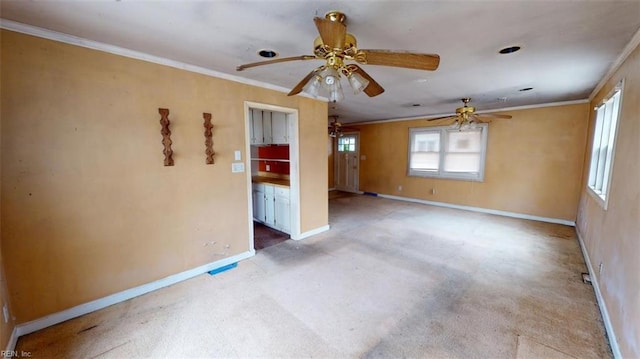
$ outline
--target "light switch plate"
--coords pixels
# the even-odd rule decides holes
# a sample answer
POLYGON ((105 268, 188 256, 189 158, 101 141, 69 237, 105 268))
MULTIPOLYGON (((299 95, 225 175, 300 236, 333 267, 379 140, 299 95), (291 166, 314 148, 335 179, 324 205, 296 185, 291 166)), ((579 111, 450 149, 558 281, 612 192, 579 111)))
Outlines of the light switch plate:
POLYGON ((236 161, 240 161, 241 159, 241 152, 240 150, 236 150, 235 152, 234 150, 234 160, 236 161))
POLYGON ((240 162, 234 162, 236 163, 232 163, 232 173, 240 173, 245 171, 244 167, 244 163, 240 162))

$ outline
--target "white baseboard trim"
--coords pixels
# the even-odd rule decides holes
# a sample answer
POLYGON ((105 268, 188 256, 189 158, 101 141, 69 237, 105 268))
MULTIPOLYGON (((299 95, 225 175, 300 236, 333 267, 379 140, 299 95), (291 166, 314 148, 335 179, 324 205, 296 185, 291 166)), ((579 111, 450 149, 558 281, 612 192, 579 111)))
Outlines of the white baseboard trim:
POLYGON ((297 240, 301 240, 314 235, 327 231, 330 229, 330 225, 324 225, 326 226, 319 227, 310 231, 308 231, 296 236, 291 236, 292 239, 297 240))
POLYGON ((503 216, 552 223, 566 225, 575 227, 575 221, 566 220, 525 214, 506 211, 489 209, 484 208, 453 204, 442 202, 431 201, 419 199, 404 197, 382 194, 377 194, 379 197, 410 202, 425 204, 430 205, 464 210, 503 216))
POLYGON ((6 359, 10 359, 16 356, 12 354, 15 349, 19 335, 17 333, 17 327, 14 327, 14 328, 7 344, 6 350, 4 352, 3 358, 6 359))
POLYGON ((14 330, 16 338, 48 327, 118 303, 174 284, 191 278, 207 272, 239 261, 255 255, 255 251, 248 251, 179 273, 169 276, 165 278, 117 293, 89 302, 28 322, 17 325, 14 330))
POLYGON ((581 250, 590 276, 592 286, 593 286, 597 301, 602 317, 614 358, 619 359, 623 359, 617 340, 604 299, 601 292, 596 274, 592 266, 590 258, 581 234, 576 226, 576 231, 581 250))

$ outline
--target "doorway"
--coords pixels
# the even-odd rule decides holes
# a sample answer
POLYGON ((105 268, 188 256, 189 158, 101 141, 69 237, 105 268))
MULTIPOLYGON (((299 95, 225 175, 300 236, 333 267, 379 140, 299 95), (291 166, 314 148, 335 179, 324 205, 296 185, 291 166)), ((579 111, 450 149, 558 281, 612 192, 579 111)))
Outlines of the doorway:
POLYGON ((336 190, 348 192, 358 192, 359 160, 359 133, 344 133, 342 137, 337 137, 336 143, 334 164, 335 162, 335 181, 334 185, 336 190))
MULTIPOLYGON (((300 231, 299 156, 298 121, 298 110, 266 104, 245 101, 245 129, 247 194, 248 200, 247 207, 249 215, 248 225, 251 251, 255 252, 256 247, 255 234, 268 234, 267 243, 273 243, 283 234, 285 238, 299 239, 300 231)), ((257 245, 264 248, 264 243, 257 245)))

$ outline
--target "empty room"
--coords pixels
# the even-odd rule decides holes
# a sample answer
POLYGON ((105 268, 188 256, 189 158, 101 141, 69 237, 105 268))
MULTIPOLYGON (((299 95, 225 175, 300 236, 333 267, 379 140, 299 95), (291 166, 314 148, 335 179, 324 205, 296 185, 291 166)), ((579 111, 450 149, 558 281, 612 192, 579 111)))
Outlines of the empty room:
POLYGON ((326 358, 640 358, 640 1, 606 1, 102 1, 41 2, 1 0, 0 7, 0 340, 3 358, 119 358, 123 357, 326 358))

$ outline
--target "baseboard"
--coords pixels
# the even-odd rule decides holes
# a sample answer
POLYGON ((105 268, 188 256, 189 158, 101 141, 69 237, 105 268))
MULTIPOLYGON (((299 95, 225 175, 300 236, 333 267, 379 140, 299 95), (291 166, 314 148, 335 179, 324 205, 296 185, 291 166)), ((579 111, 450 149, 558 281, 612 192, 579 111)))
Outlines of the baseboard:
POLYGON ((28 322, 17 325, 14 330, 14 334, 16 334, 16 342, 18 337, 43 329, 48 327, 95 311, 118 303, 174 284, 221 267, 237 262, 255 255, 255 251, 247 251, 227 258, 172 275, 162 279, 133 288, 98 299, 28 322))
POLYGON ((334 191, 338 190, 334 187, 330 188, 329 187, 328 191, 334 191))
POLYGON ((614 358, 619 359, 623 358, 620 351, 617 340, 604 299, 601 292, 596 274, 592 266, 590 258, 580 232, 576 226, 576 231, 581 250, 588 269, 592 286, 593 286, 597 301, 602 317, 614 358))
POLYGON ((3 358, 6 359, 10 359, 15 357, 14 353, 17 342, 19 336, 18 334, 17 327, 14 327, 14 328, 7 344, 6 350, 3 353, 3 358))
POLYGON ((328 225, 324 225, 326 226, 319 227, 310 231, 308 231, 296 236, 291 236, 292 239, 296 240, 300 240, 329 230, 330 226, 328 225))
POLYGON ((538 216, 506 211, 489 209, 476 207, 452 204, 444 202, 440 202, 404 197, 382 194, 377 194, 377 196, 390 199, 399 200, 430 205, 477 212, 503 216, 515 218, 539 221, 576 227, 575 226, 575 221, 546 217, 538 216))

